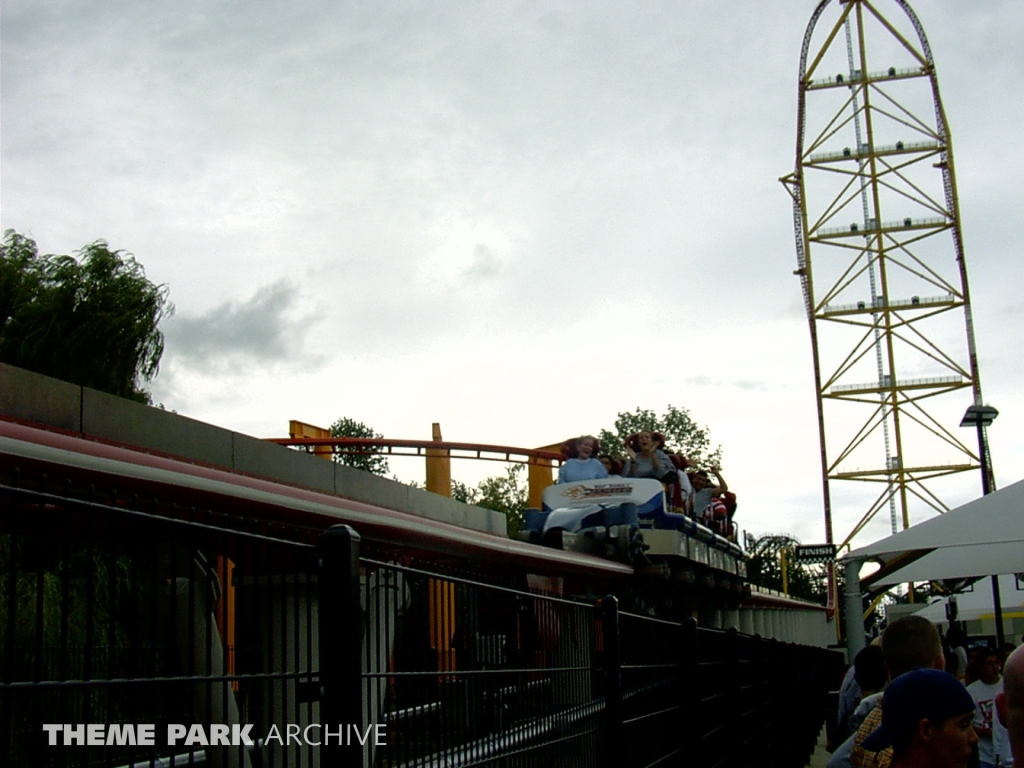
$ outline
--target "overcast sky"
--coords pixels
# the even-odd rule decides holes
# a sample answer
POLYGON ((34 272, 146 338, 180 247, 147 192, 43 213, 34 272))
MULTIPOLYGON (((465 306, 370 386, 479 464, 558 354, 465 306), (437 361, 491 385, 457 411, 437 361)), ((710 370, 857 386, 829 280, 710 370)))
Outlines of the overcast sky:
MULTIPOLYGON (((707 2, 307 2, 220 0, 5 0, 2 9, 2 225, 35 238, 43 252, 68 253, 99 237, 136 255, 153 281, 167 285, 178 314, 166 322, 167 348, 153 397, 179 413, 262 437, 286 435, 289 418, 326 426, 343 414, 365 422, 389 437, 427 438, 434 420, 451 440, 537 447, 611 425, 618 411, 685 406, 724 449, 723 472, 741 499, 737 521, 752 531, 787 531, 810 543, 824 538, 810 342, 797 278, 790 198, 776 179, 794 169, 798 54, 813 0, 707 2)), ((1018 1, 917 0, 914 5, 930 38, 955 147, 963 225, 985 399, 1002 412, 990 435, 999 485, 1024 478, 1022 211, 1024 207, 1024 18, 1018 1)), ((836 487, 836 537, 843 538, 863 509, 836 487)), ((499 466, 462 461, 453 476, 473 483, 499 466)), ((951 505, 978 495, 976 472, 949 489, 951 505)), ((421 464, 395 461, 401 477, 422 480, 421 464)), ((889 521, 880 518, 858 543, 886 535, 889 521)))

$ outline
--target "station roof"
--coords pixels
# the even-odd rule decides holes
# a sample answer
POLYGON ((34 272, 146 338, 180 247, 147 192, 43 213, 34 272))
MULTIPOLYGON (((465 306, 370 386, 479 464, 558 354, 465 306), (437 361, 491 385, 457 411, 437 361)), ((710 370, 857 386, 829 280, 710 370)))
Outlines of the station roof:
POLYGON ((861 580, 863 585, 879 587, 902 583, 946 579, 955 579, 1024 572, 1024 481, 1019 481, 1002 489, 867 546, 848 553, 841 560, 870 560, 882 564, 880 570, 861 580))

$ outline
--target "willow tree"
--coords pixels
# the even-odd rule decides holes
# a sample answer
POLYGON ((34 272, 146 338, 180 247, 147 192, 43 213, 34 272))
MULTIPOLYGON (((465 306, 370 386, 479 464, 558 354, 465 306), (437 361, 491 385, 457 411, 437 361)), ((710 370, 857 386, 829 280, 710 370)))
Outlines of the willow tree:
POLYGON ((60 379, 142 402, 151 402, 146 386, 157 375, 165 340, 159 328, 160 320, 173 313, 166 286, 156 285, 147 279, 143 268, 130 253, 110 249, 106 241, 98 240, 77 251, 78 256, 39 254, 35 241, 7 229, 0 245, 0 361, 60 379))

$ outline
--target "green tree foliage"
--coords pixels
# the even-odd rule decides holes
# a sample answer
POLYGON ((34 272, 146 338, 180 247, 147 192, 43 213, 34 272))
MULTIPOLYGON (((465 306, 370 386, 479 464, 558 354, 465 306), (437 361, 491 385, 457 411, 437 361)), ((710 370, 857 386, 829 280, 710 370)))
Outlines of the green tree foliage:
POLYGON ((524 522, 524 511, 528 503, 528 484, 524 476, 524 464, 515 464, 507 467, 505 475, 484 478, 475 488, 456 480, 452 481, 452 498, 463 503, 470 504, 497 511, 505 515, 507 522, 507 529, 510 537, 515 537, 522 530, 524 522))
POLYGON ((475 489, 462 482, 453 479, 451 483, 451 498, 457 501, 468 504, 474 504, 477 494, 475 489))
MULTIPOLYGON (((95 548, 91 546, 42 547, 30 538, 0 533, 0 571, 6 575, 0 582, 0 604, 7 612, 9 605, 16 619, 12 626, 13 642, 6 650, 12 653, 15 667, 32 657, 25 652, 38 642, 43 648, 60 648, 63 633, 69 646, 84 646, 91 633, 97 658, 101 655, 114 661, 113 647, 130 646, 133 615, 135 632, 148 629, 139 625, 138 613, 152 607, 158 598, 153 592, 156 587, 154 580, 142 578, 133 560, 115 548, 95 548)), ((71 665, 79 665, 81 656, 73 653, 68 660, 71 665)), ((55 657, 47 654, 45 664, 55 657)))
POLYGON ((0 247, 0 361, 66 381, 143 402, 152 400, 145 387, 157 374, 165 340, 157 325, 173 312, 166 287, 152 284, 131 254, 113 250, 101 239, 77 251, 78 259, 65 255, 39 255, 35 241, 7 229, 0 247))
POLYGON ((751 583, 764 587, 781 591, 783 586, 781 554, 782 550, 787 550, 786 566, 788 581, 788 591, 791 596, 800 598, 814 602, 823 603, 827 600, 827 584, 824 566, 812 566, 796 563, 793 558, 793 548, 801 542, 791 536, 783 534, 767 534, 753 540, 752 544, 748 546, 748 553, 752 557, 748 563, 748 578, 751 583))
MULTIPOLYGON (((336 462, 381 476, 386 476, 389 471, 388 459, 383 455, 371 453, 335 453, 333 457, 336 462)), ((341 417, 331 425, 330 430, 333 437, 373 438, 382 439, 383 435, 376 432, 370 427, 364 423, 348 417, 341 417)), ((373 447, 366 450, 372 451, 373 447)))
POLYGON ((665 413, 661 416, 651 410, 638 408, 633 412, 620 412, 615 421, 613 430, 602 429, 598 435, 601 442, 601 452, 619 458, 625 456, 624 440, 630 435, 645 430, 660 432, 665 436, 666 451, 686 455, 696 466, 707 467, 721 463, 721 446, 711 447, 709 430, 696 424, 686 409, 669 405, 665 413))

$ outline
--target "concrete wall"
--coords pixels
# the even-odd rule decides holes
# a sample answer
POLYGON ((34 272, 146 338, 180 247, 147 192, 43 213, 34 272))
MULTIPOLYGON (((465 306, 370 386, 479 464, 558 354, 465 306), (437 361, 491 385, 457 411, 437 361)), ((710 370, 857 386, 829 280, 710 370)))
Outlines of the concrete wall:
POLYGON ((81 410, 82 388, 77 386, 0 363, 0 414, 27 421, 36 422, 72 432, 81 432, 81 410))
POLYGON ((23 421, 125 445, 330 494, 502 536, 506 535, 506 518, 498 512, 468 505, 378 476, 166 411, 0 363, 0 414, 23 421))
POLYGON ((801 610, 760 607, 742 607, 729 614, 736 614, 735 619, 731 615, 725 626, 736 626, 739 631, 748 634, 756 634, 766 638, 773 638, 783 642, 790 642, 821 647, 826 647, 836 642, 835 623, 827 621, 824 611, 816 609, 801 610))

